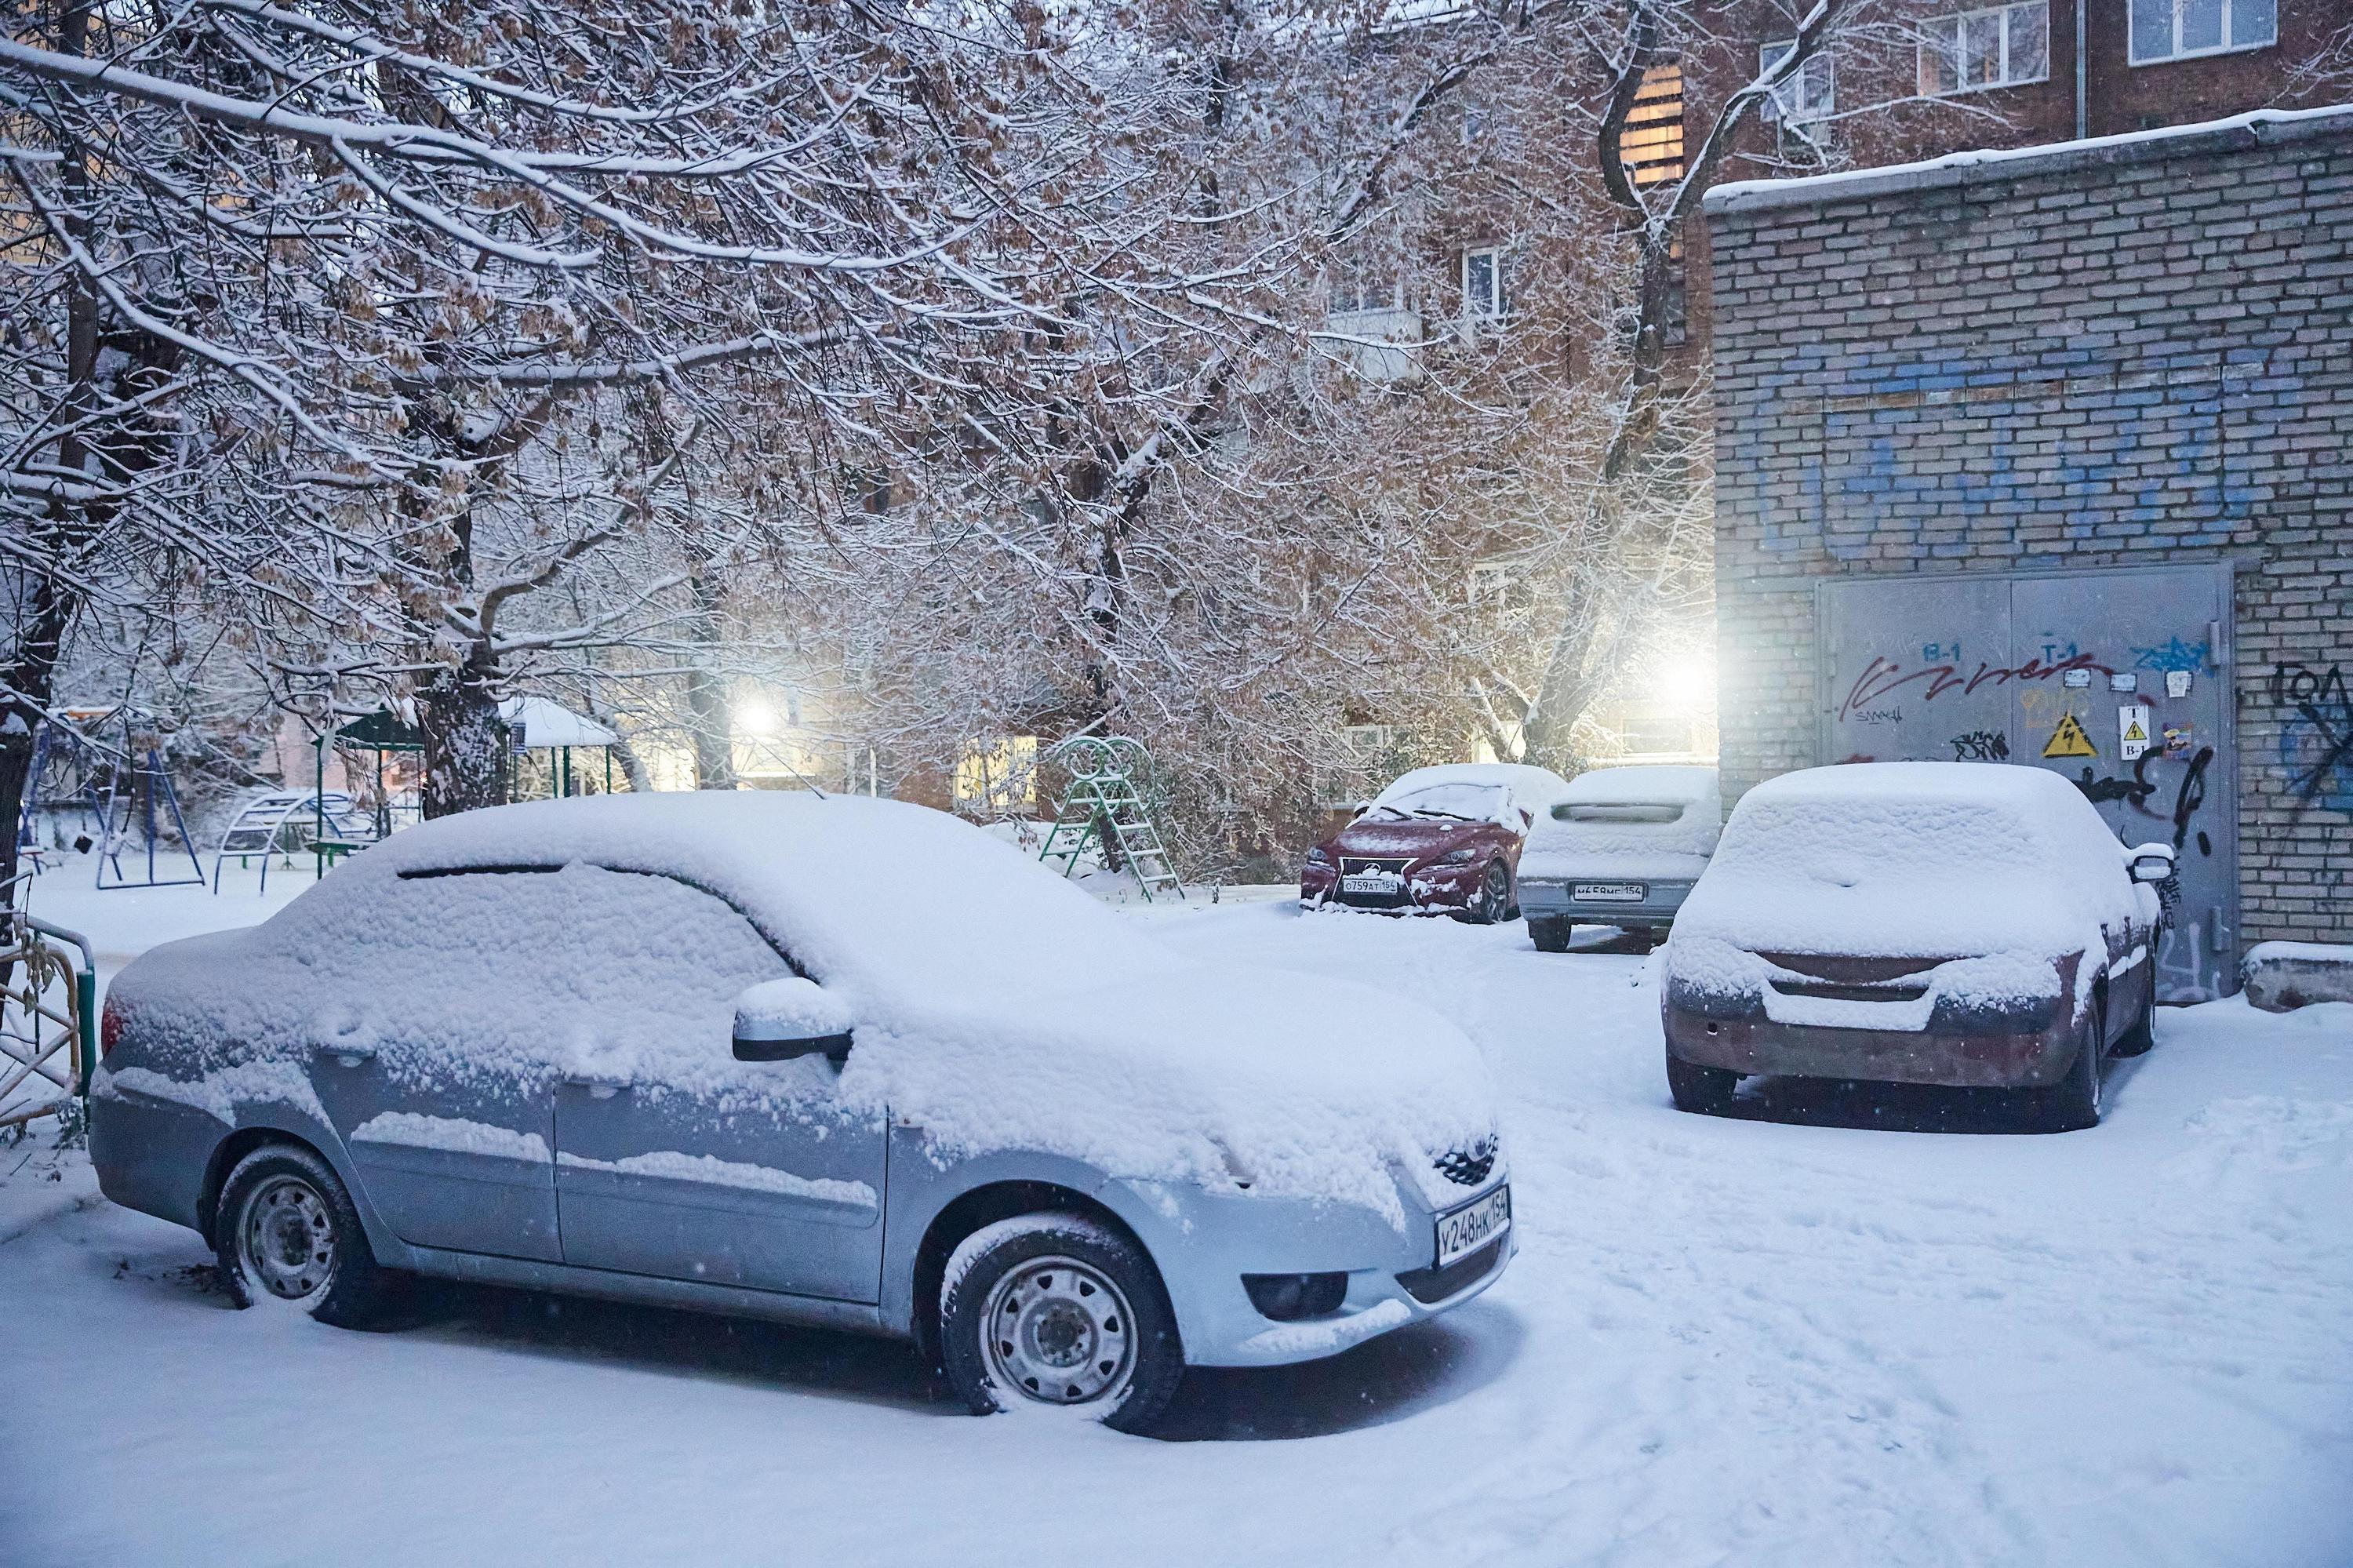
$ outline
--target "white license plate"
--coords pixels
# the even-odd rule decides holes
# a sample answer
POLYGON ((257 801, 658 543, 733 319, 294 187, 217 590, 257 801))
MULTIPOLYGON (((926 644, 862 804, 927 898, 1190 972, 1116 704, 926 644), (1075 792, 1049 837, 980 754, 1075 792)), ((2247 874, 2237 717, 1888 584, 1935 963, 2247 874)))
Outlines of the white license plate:
POLYGON ((1388 874, 1366 874, 1343 876, 1341 883, 1342 891, 1348 893, 1392 894, 1402 886, 1402 878, 1388 874))
POLYGON ((1475 1251, 1508 1230, 1512 1222, 1510 1191, 1507 1183, 1470 1204, 1440 1215, 1437 1222, 1437 1266, 1441 1268, 1475 1251))
POLYGON ((1647 885, 1640 883, 1598 883, 1574 885, 1571 894, 1573 899, 1587 902, 1640 902, 1647 895, 1647 885))

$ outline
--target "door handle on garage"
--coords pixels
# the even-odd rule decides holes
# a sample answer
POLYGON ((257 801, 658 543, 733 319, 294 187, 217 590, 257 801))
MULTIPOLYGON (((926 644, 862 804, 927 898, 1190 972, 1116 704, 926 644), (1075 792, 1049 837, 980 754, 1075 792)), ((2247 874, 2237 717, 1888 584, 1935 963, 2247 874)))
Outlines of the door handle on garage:
POLYGON ((562 1080, 566 1086, 586 1088, 594 1098, 608 1098, 631 1088, 631 1082, 626 1078, 584 1075, 568 1075, 562 1080))
POLYGON ((322 1044, 314 1046, 313 1054, 315 1057, 332 1057, 343 1066, 356 1066, 374 1059, 377 1053, 375 1046, 359 1044, 322 1044))

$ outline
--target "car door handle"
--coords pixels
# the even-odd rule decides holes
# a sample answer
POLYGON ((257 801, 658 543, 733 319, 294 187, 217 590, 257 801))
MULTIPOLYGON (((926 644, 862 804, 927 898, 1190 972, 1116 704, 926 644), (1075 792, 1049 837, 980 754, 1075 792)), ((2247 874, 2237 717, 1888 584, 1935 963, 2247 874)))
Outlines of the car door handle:
POLYGON ((588 1089, 592 1097, 603 1099, 628 1090, 632 1087, 631 1082, 625 1078, 583 1075, 568 1075, 562 1080, 566 1086, 588 1089))
POLYGON ((356 1066, 374 1059, 377 1054, 376 1046, 364 1044, 322 1044, 314 1046, 313 1055, 319 1058, 333 1058, 343 1066, 356 1066))

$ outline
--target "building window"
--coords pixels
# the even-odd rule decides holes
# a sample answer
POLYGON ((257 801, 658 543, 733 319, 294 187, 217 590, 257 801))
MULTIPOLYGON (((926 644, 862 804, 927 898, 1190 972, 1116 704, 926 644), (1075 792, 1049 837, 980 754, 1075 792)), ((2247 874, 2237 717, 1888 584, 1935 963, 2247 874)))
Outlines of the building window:
POLYGON ((1465 249, 1462 259, 1461 281, 1465 319, 1472 322, 1502 320, 1508 309, 1504 249, 1501 247, 1488 246, 1465 249))
POLYGON ((1684 172, 1684 124, 1683 83, 1680 65, 1669 64, 1647 69, 1620 136, 1620 158, 1630 183, 1639 189, 1682 178, 1684 172))
POLYGON ((1329 314, 1337 315, 1402 308, 1404 300, 1402 281, 1395 270, 1377 261, 1361 257, 1335 257, 1330 266, 1328 298, 1329 314))
MULTIPOLYGON (((1760 111, 1766 122, 1785 121, 1794 125, 1828 118, 1835 112, 1835 58, 1828 52, 1819 52, 1807 58, 1770 92, 1760 111)), ((1770 42, 1760 48, 1760 74, 1775 68, 1797 47, 1795 39, 1770 42)))
POLYGON ((2152 64, 2210 54, 2269 47, 2276 42, 2276 0, 2131 0, 2130 58, 2133 65, 2152 64))
POLYGON ((1923 94, 1944 95, 2043 80, 2049 73, 2049 25, 2046 0, 2026 2, 1932 19, 1922 24, 1918 51, 1918 86, 1923 94))

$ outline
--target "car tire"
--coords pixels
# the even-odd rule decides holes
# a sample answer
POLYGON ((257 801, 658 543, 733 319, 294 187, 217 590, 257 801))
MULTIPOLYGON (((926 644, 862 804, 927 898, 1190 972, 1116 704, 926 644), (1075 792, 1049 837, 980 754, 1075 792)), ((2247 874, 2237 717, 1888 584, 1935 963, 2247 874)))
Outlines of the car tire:
POLYGON ((1736 1072, 1689 1063, 1678 1058, 1670 1051, 1666 1055, 1667 1075, 1672 1099, 1677 1109, 1696 1114, 1720 1115, 1730 1109, 1740 1076, 1736 1072))
POLYGON ((2052 1133, 2087 1129, 2097 1126, 2102 1117, 2101 1047, 2105 1033, 2104 1003, 2094 1002, 2077 1050, 2065 1075, 2055 1085, 2016 1091, 2027 1130, 2052 1133))
POLYGON ((1476 900, 1466 915, 1471 923, 1483 925, 1498 924, 1504 920, 1513 902, 1512 880, 1510 871, 1502 861, 1491 862, 1482 876, 1476 900))
POLYGON ((1529 917, 1527 924, 1531 938, 1537 950, 1546 953, 1564 953, 1567 951, 1571 934, 1571 923, 1566 919, 1529 917))
POLYGON ((267 1304, 290 1307, 332 1326, 355 1328, 376 1327, 389 1319, 400 1277, 377 1264, 349 1192, 323 1158, 299 1144, 273 1143, 249 1152, 235 1165, 223 1184, 213 1229, 220 1280, 239 1308, 267 1304))
POLYGON ((965 1238, 947 1261, 939 1305, 941 1357, 948 1379, 976 1414, 1043 1406, 1083 1412, 1119 1431, 1148 1431, 1166 1410, 1184 1375, 1184 1357, 1172 1309, 1156 1269, 1138 1245, 1089 1216, 1039 1212, 997 1222, 965 1238))

